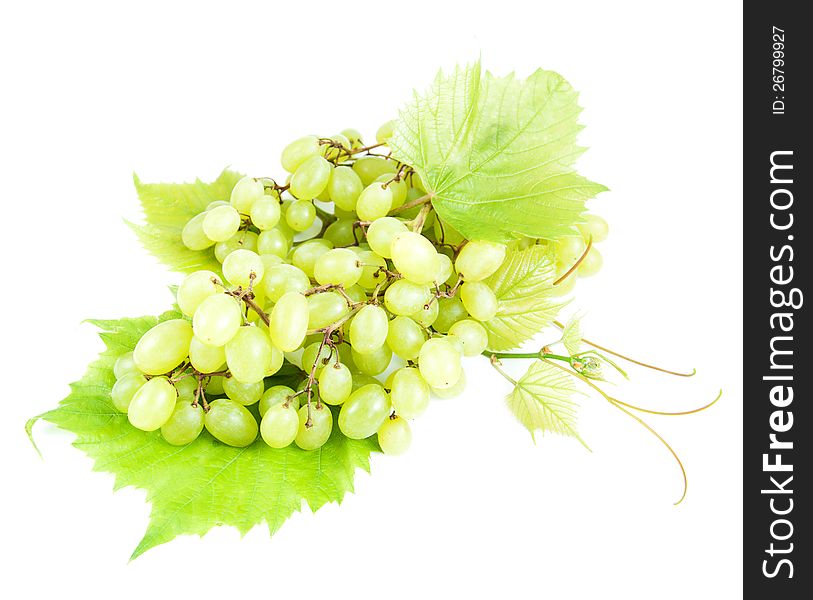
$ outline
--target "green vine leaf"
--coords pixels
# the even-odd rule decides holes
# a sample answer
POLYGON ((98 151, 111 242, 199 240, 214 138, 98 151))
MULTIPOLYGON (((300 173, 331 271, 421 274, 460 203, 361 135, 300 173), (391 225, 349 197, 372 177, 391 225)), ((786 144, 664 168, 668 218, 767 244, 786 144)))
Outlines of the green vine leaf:
POLYGON ((423 94, 415 93, 412 102, 401 111, 390 143, 395 158, 415 168, 432 198, 432 203, 439 215, 466 238, 504 242, 524 236, 551 239, 577 233, 574 226, 581 220, 586 201, 608 188, 588 180, 574 171, 573 163, 584 150, 575 143, 579 131, 577 94, 566 80, 553 71, 538 70, 523 82, 510 75, 501 79, 481 70, 480 62, 465 68, 458 67, 448 76, 440 72, 429 90, 423 94))
POLYGON ((581 317, 575 314, 566 324, 562 332, 561 342, 564 346, 570 356, 576 356, 581 350, 582 344, 581 317))
POLYGON ((571 377, 565 372, 546 362, 537 360, 533 362, 526 373, 516 383, 513 392, 506 397, 508 407, 514 415, 531 433, 532 438, 536 441, 535 432, 539 431, 559 434, 574 437, 587 447, 576 430, 576 418, 577 404, 571 399, 577 390, 571 377))
POLYGON ((488 350, 499 351, 515 349, 551 323, 565 303, 554 296, 553 282, 556 276, 555 266, 545 246, 535 245, 522 250, 509 250, 503 263, 497 271, 485 281, 493 290, 499 302, 495 317, 483 324, 488 333, 489 341, 488 350))
MULTIPOLYGON (((355 469, 361 468, 369 472, 369 456, 379 449, 374 439, 352 440, 340 434, 337 427, 328 442, 320 449, 307 452, 295 447, 274 450, 260 440, 245 448, 234 448, 218 442, 205 431, 191 444, 181 447, 172 446, 162 439, 159 432, 147 433, 130 426, 126 415, 117 411, 111 403, 110 392, 115 380, 112 369, 117 356, 132 349, 142 334, 156 323, 181 316, 173 311, 160 316, 110 321, 91 321, 99 327, 106 349, 81 380, 71 385, 71 393, 54 409, 29 421, 26 427, 29 435, 36 420, 43 419, 75 434, 74 445, 95 460, 95 470, 115 474, 115 489, 129 486, 144 489, 152 506, 149 527, 131 557, 136 558, 147 550, 183 534, 204 534, 216 525, 230 525, 245 533, 264 520, 273 535, 293 512, 301 509, 303 499, 313 511, 330 502, 340 502, 347 492, 352 492, 355 469)), ((283 376, 275 378, 274 384, 292 383, 283 376)))
POLYGON ((242 174, 225 169, 215 181, 207 184, 198 179, 194 182, 177 184, 165 183, 145 184, 134 174, 134 184, 145 215, 145 223, 141 225, 128 223, 134 231, 145 248, 160 261, 176 271, 187 273, 202 269, 207 269, 219 274, 221 266, 215 258, 212 250, 194 251, 187 248, 181 241, 181 231, 190 219, 203 211, 210 202, 217 200, 229 200, 232 189, 242 174))

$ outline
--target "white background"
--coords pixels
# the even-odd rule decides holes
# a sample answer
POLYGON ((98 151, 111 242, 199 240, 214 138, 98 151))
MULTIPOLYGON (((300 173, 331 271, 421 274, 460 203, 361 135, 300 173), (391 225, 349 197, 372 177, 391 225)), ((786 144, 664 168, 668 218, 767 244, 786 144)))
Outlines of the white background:
POLYGON ((3 596, 60 598, 249 597, 413 598, 418 597, 681 598, 738 598, 741 593, 741 21, 739 2, 685 2, 673 10, 652 2, 412 2, 159 3, 14 2, 0 10, 2 198, 3 314, 2 515, 3 596), (352 126, 370 134, 441 68, 480 56, 492 72, 525 76, 538 66, 558 70, 581 92, 583 143, 591 148, 580 162, 581 173, 612 188, 591 205, 611 222, 612 236, 602 247, 606 267, 598 277, 580 283, 574 307, 586 311, 585 329, 592 338, 669 366, 698 368, 699 376, 687 382, 632 369, 633 381, 616 389, 621 398, 664 409, 691 408, 725 390, 719 405, 697 416, 649 419, 680 453, 690 474, 689 494, 682 506, 671 505, 681 492, 679 470, 653 436, 598 398, 585 398, 579 426, 593 453, 568 438, 542 437, 536 447, 503 406, 508 386, 481 361, 469 364, 470 388, 462 398, 437 403, 415 425, 413 451, 401 458, 376 457, 343 505, 294 516, 273 539, 259 526, 241 540, 235 530, 220 528, 203 538, 183 537, 126 563, 148 522, 142 491, 111 493, 112 476, 91 472, 91 462, 70 445, 71 436, 41 424, 36 431, 45 459, 40 461, 23 434, 24 419, 55 406, 102 346, 85 319, 159 313, 170 304, 166 286, 178 280, 141 249, 121 218, 140 219, 130 176, 134 170, 146 181, 212 179, 226 164, 255 175, 279 175, 278 154, 285 142, 308 132, 328 134, 352 126))

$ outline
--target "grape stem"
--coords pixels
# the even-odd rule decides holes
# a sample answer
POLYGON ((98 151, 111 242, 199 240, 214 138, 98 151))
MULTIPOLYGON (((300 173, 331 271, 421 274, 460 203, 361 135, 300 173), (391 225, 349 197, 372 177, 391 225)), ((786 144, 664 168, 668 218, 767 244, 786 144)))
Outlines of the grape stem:
POLYGON ((428 193, 428 194, 406 203, 391 210, 388 213, 390 216, 395 215, 415 207, 424 205, 430 203, 434 196, 432 193, 428 193))
POLYGON ((353 308, 366 303, 362 302, 355 302, 347 293, 342 284, 326 284, 324 285, 318 286, 309 289, 303 292, 303 295, 307 296, 330 291, 335 291, 343 297, 347 303, 349 308, 353 308))

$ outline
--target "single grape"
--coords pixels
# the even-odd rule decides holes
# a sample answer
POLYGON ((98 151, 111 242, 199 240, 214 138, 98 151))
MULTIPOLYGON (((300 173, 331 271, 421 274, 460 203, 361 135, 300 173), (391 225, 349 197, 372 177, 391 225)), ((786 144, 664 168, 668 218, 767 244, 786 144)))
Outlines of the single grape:
POLYGON ((204 212, 197 215, 188 221, 182 230, 181 234, 181 238, 184 245, 191 250, 198 251, 206 249, 215 244, 214 240, 208 238, 203 229, 203 222, 206 217, 206 213, 204 212))
POLYGON ((252 223, 261 231, 270 230, 279 222, 281 215, 281 211, 280 204, 277 198, 273 196, 264 195, 255 201, 251 207, 250 214, 252 223))
POLYGON ((209 373, 218 371, 222 369, 226 363, 225 348, 222 346, 210 346, 205 344, 196 337, 193 337, 190 343, 189 356, 190 362, 195 369, 202 373, 209 373))
POLYGON ((237 181, 231 192, 230 199, 230 204, 240 213, 245 214, 249 214, 255 202, 264 196, 264 186, 262 181, 258 181, 251 177, 246 176, 237 181))
POLYGON ((449 282, 452 278, 457 279, 457 276, 451 259, 446 254, 438 253, 438 265, 439 265, 437 273, 433 281, 433 283, 439 286, 449 282))
POLYGON ((186 400, 190 403, 195 402, 195 395, 197 391, 198 383, 196 378, 190 375, 188 375, 174 382, 174 385, 179 399, 186 400))
POLYGON ((431 387, 441 389, 452 387, 460 378, 462 371, 460 354, 451 342, 443 338, 430 338, 422 347, 418 357, 420 373, 424 379, 431 387))
POLYGON ((391 402, 396 413, 404 418, 413 419, 421 415, 428 406, 430 398, 430 390, 428 385, 417 368, 405 367, 394 372, 391 387, 391 402))
MULTIPOLYGON (((328 183, 332 169, 331 165, 324 157, 316 155, 306 159, 295 171, 290 180, 290 186, 289 190, 292 195, 301 201, 306 201, 313 200, 324 190, 328 183)), ((291 223, 290 218, 286 215, 289 224, 296 229, 291 223)))
POLYGON ((297 435, 299 428, 299 417, 297 413, 297 408, 290 404, 286 406, 282 403, 278 403, 270 406, 261 419, 260 430, 261 435, 266 444, 273 448, 283 448, 288 446, 293 442, 297 435))
POLYGON ((320 239, 308 240, 300 244, 294 251, 291 258, 292 264, 300 269, 310 278, 314 278, 314 271, 316 260, 323 254, 333 248, 332 244, 328 240, 320 239))
POLYGON ((386 274, 379 269, 386 268, 387 264, 385 259, 374 252, 367 250, 359 250, 358 255, 359 262, 362 264, 362 273, 358 283, 363 289, 371 290, 386 280, 386 274))
POLYGON ((448 332, 450 336, 454 336, 462 340, 464 356, 475 356, 481 354, 486 348, 488 344, 488 335, 484 327, 476 321, 469 319, 465 319, 459 321, 452 325, 448 332))
POLYGON ((423 236, 417 233, 408 231, 397 234, 392 241, 391 249, 392 259, 396 268, 406 279, 418 284, 427 284, 433 281, 439 271, 439 261, 438 254, 431 242, 423 236))
POLYGON ((128 413, 128 408, 133 397, 136 393, 148 380, 140 373, 132 371, 126 373, 116 381, 111 392, 111 399, 114 406, 120 411, 124 413, 128 413))
POLYGON ((207 298, 200 304, 193 317, 193 323, 194 335, 203 343, 212 346, 224 346, 236 334, 242 323, 241 303, 234 298, 225 294, 217 294, 207 298))
MULTIPOLYGON (((263 280, 264 281, 270 269, 284 263, 284 259, 273 254, 261 254, 260 258, 263 264, 264 275, 263 280)), ((255 297, 259 294, 264 295, 265 290, 264 286, 254 290, 255 297)))
POLYGON ((563 237, 556 241, 555 246, 557 268, 564 272, 574 265, 585 251, 586 247, 584 240, 580 237, 563 237))
POLYGON ((227 256, 223 263, 223 273, 225 278, 234 286, 240 286, 247 290, 252 280, 253 273, 253 285, 258 285, 263 278, 264 274, 264 265, 258 254, 249 250, 236 250, 227 256))
POLYGON ((415 321, 408 317, 404 316, 399 316, 389 322, 389 328, 387 338, 387 343, 391 350, 397 355, 406 360, 413 360, 417 358, 421 347, 426 340, 426 335, 422 329, 415 321))
MULTIPOLYGON (((280 350, 271 344, 271 360, 268 369, 266 370, 265 377, 269 377, 277 373, 283 366, 285 359, 284 353, 280 350)), ((267 328, 263 328, 264 334, 270 337, 267 328)))
POLYGON ((374 182, 374 180, 384 174, 390 174, 394 175, 398 169, 396 161, 376 156, 362 156, 355 161, 352 168, 360 178, 362 183, 365 187, 374 182))
POLYGON ((265 391, 260 400, 259 407, 259 412, 262 418, 269 408, 277 404, 280 404, 290 400, 289 404, 295 408, 299 408, 299 402, 297 398, 291 398, 295 393, 293 389, 287 386, 279 385, 272 387, 265 391))
POLYGON ((455 270, 468 282, 482 281, 494 273, 504 261, 507 249, 505 245, 487 241, 471 240, 462 248, 455 261, 455 270))
POLYGON ((395 120, 391 120, 386 122, 380 126, 376 133, 376 139, 378 143, 386 144, 393 135, 396 122, 395 120))
POLYGON ((392 314, 406 316, 412 315, 423 309, 423 306, 428 303, 431 297, 431 293, 428 287, 405 279, 399 279, 392 283, 387 289, 384 296, 385 306, 392 314))
POLYGON ((187 320, 180 319, 172 319, 155 325, 140 338, 133 352, 133 359, 140 372, 150 375, 157 375, 170 372, 182 362, 188 355, 192 334, 192 328, 187 320))
POLYGON ((386 454, 391 455, 400 455, 406 452, 411 444, 412 438, 411 428, 405 419, 396 416, 386 420, 381 426, 378 431, 378 441, 382 451, 386 454))
POLYGON ((170 417, 161 427, 161 433, 163 437, 168 443, 178 446, 182 446, 190 443, 198 437, 202 431, 204 426, 204 413, 203 408, 199 405, 194 406, 187 400, 181 399, 176 402, 173 412, 170 417))
POLYGON ((359 353, 364 354, 376 351, 386 342, 389 326, 387 315, 382 307, 371 305, 365 305, 352 319, 349 329, 349 340, 354 350, 359 353))
POLYGON ((364 354, 357 352, 353 347, 352 352, 353 361, 360 372, 370 375, 377 375, 385 371, 391 362, 392 356, 392 352, 387 345, 383 345, 373 351, 364 354))
POLYGON ((597 248, 593 246, 577 269, 578 277, 588 277, 594 275, 599 272, 603 264, 603 257, 597 248))
POLYGON ((276 302, 285 294, 291 292, 303 292, 311 287, 309 278, 302 270, 295 266, 287 264, 280 264, 268 270, 264 276, 263 281, 265 292, 269 300, 276 302))
POLYGON ((350 246, 356 243, 356 235, 360 237, 363 235, 359 230, 358 234, 354 234, 355 227, 354 225, 355 219, 340 218, 327 227, 324 234, 324 238, 330 241, 334 246, 339 247, 350 246))
POLYGON ((405 224, 401 221, 393 217, 384 217, 374 221, 368 228, 366 236, 371 249, 380 256, 387 258, 391 258, 391 249, 393 240, 396 235, 407 232, 408 230, 405 224))
POLYGON ((361 387, 354 391, 342 406, 338 418, 339 428, 344 435, 352 439, 364 439, 374 434, 389 416, 391 409, 390 399, 388 395, 380 384, 369 384, 361 387))
POLYGON ((203 222, 203 230, 208 238, 217 242, 221 242, 227 240, 237 233, 241 223, 241 218, 239 212, 232 206, 219 206, 207 212, 203 222))
POLYGON ((326 443, 329 438, 332 431, 333 423, 333 417, 330 409, 324 404, 319 404, 311 402, 311 413, 312 425, 310 428, 306 427, 308 415, 308 406, 303 406, 298 410, 299 423, 298 430, 294 441, 302 450, 313 450, 319 448, 326 443))
POLYGON ((208 297, 217 293, 223 290, 214 281, 218 279, 214 272, 206 270, 200 270, 192 273, 186 276, 178 288, 176 297, 179 309, 187 316, 192 317, 200 304, 208 297))
POLYGON ((585 222, 577 225, 580 232, 585 240, 592 238, 593 244, 603 242, 608 237, 609 231, 609 227, 606 221, 600 216, 592 214, 588 214, 584 216, 585 222))
POLYGON ((362 181, 357 173, 349 167, 343 166, 339 166, 332 171, 327 188, 331 198, 337 207, 347 211, 354 211, 359 196, 364 188, 362 181))
POLYGON ((355 129, 349 128, 341 131, 341 134, 347 138, 350 144, 352 149, 359 148, 363 146, 362 137, 361 133, 355 129))
POLYGON ((468 313, 475 319, 482 321, 487 321, 491 319, 495 316, 498 306, 496 297, 492 289, 487 285, 481 282, 464 283, 460 288, 460 296, 464 306, 468 313))
POLYGON ((366 292, 360 285, 355 285, 350 287, 345 290, 346 295, 350 298, 352 302, 359 303, 365 303, 369 300, 366 292))
POLYGON ((386 216, 392 207, 393 197, 392 190, 380 183, 374 182, 362 191, 356 203, 356 212, 361 220, 372 221, 386 216))
POLYGON ((469 316, 459 296, 455 296, 451 298, 442 298, 438 300, 439 310, 438 316, 433 324, 433 328, 440 333, 447 333, 454 323, 469 316))
POLYGON ((318 156, 320 152, 320 148, 317 136, 309 135, 298 139, 287 145, 283 150, 281 158, 281 162, 284 169, 292 174, 305 160, 314 156, 318 156))
POLYGON ((221 375, 217 376, 211 376, 206 382, 205 393, 209 396, 217 396, 225 394, 223 386, 226 378, 221 375))
POLYGON ((291 352, 299 348, 303 341, 307 332, 309 319, 309 303, 307 298, 299 292, 288 292, 281 296, 271 311, 269 331, 271 339, 274 345, 283 352, 291 352))
POLYGON ((336 292, 329 291, 313 294, 308 296, 307 300, 309 315, 309 319, 307 328, 312 330, 326 327, 336 322, 348 312, 349 308, 344 298, 336 292))
POLYGON ((133 352, 129 351, 119 356, 116 360, 113 368, 114 376, 118 379, 130 373, 140 373, 133 357, 133 352))
POLYGON ((319 376, 319 391, 321 399, 328 404, 333 405, 340 405, 346 401, 352 391, 353 377, 348 367, 340 362, 331 361, 321 372, 319 376))
POLYGON ((367 385, 381 385, 380 381, 374 377, 364 373, 358 372, 353 372, 352 392, 354 392, 358 389, 367 385))
POLYGON ((248 406, 257 403, 263 395, 264 389, 264 385, 263 381, 259 381, 251 383, 242 383, 233 377, 226 377, 223 381, 223 388, 227 397, 242 405, 248 406))
POLYGON ((175 388, 166 377, 154 377, 145 383, 136 391, 131 400, 127 411, 128 419, 133 426, 144 431, 153 431, 161 427, 170 417, 174 409, 177 397, 175 388))
MULTIPOLYGON (((261 383, 271 365, 272 355, 271 341, 267 332, 255 326, 242 327, 225 346, 226 361, 233 380, 246 384, 261 383)), ((262 388, 256 399, 257 401, 262 393, 262 388)))
POLYGON ((257 252, 261 255, 275 255, 281 258, 285 258, 290 250, 291 244, 286 235, 279 227, 263 231, 259 235, 257 239, 257 252))
POLYGON ((374 182, 375 183, 386 184, 386 186, 392 193, 392 199, 391 208, 395 208, 403 205, 406 199, 408 187, 404 180, 397 181, 393 181, 393 176, 390 174, 385 174, 378 177, 374 182))
POLYGON ((440 389, 436 388, 430 388, 431 392, 436 398, 445 399, 453 398, 459 396, 465 390, 466 384, 466 376, 465 371, 462 371, 459 380, 452 387, 440 389))
POLYGON ((233 252, 241 249, 256 252, 258 248, 258 242, 259 238, 258 234, 251 231, 241 230, 236 233, 226 241, 218 242, 215 246, 215 257, 219 262, 223 263, 228 256, 233 252))
POLYGON ((320 285, 333 284, 342 284, 346 289, 356 284, 360 279, 362 272, 362 267, 358 264, 359 260, 355 252, 346 248, 334 248, 323 254, 316 261, 314 267, 314 277, 320 285))
POLYGON ((258 432, 258 425, 253 415, 241 404, 227 398, 221 398, 211 402, 208 411, 205 416, 205 427, 213 437, 228 445, 238 447, 246 447, 256 439, 258 432))
POLYGON ((307 230, 314 223, 316 215, 316 209, 311 200, 295 200, 285 213, 286 222, 294 231, 301 232, 307 230))
POLYGON ((420 310, 409 316, 419 324, 425 327, 431 327, 436 320, 439 314, 439 304, 437 300, 434 300, 429 303, 424 305, 420 310))

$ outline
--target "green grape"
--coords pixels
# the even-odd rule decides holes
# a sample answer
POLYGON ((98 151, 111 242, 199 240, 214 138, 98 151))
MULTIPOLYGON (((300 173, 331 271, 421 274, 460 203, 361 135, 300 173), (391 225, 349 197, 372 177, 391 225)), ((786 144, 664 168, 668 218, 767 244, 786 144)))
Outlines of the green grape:
POLYGON ((316 210, 311 200, 298 200, 293 202, 286 212, 286 222, 294 231, 301 232, 307 230, 314 223, 316 215, 316 210))
POLYGON ((258 181, 251 177, 245 176, 237 182, 231 192, 230 199, 230 204, 240 213, 245 214, 249 214, 255 202, 264 196, 264 186, 262 181, 258 181))
POLYGON ((217 294, 207 298, 200 304, 193 317, 193 325, 194 335, 203 343, 212 346, 224 346, 236 334, 242 323, 241 303, 231 296, 224 294, 217 294))
POLYGON ((268 409, 275 405, 284 403, 290 399, 289 405, 295 408, 299 407, 298 399, 292 397, 295 393, 293 389, 287 386, 278 385, 272 387, 265 391, 260 400, 259 409, 260 417, 264 416, 268 409))
POLYGON ((392 259, 396 268, 406 279, 416 283, 428 284, 433 281, 439 271, 439 261, 438 254, 433 245, 428 239, 417 233, 409 231, 395 235, 391 247, 392 259))
POLYGON ((357 130, 352 128, 348 128, 341 131, 340 133, 347 138, 350 144, 351 149, 359 148, 363 146, 362 137, 361 133, 357 130))
POLYGON ((212 246, 215 242, 207 237, 203 229, 203 222, 206 216, 205 212, 197 215, 188 221, 182 230, 181 234, 181 238, 184 245, 191 250, 198 251, 206 249, 212 246))
POLYGON ((443 389, 451 387, 459 380, 462 372, 460 353, 450 341, 444 338, 430 338, 422 347, 418 357, 420 373, 428 384, 433 388, 443 389))
POLYGON ((367 385, 381 385, 380 381, 374 377, 360 372, 353 372, 352 392, 354 392, 358 389, 367 385))
POLYGON ((392 283, 387 289, 384 296, 385 306, 394 315, 410 316, 421 310, 431 297, 431 293, 428 287, 404 279, 400 279, 392 283))
POLYGON ((381 426, 378 431, 378 442, 384 454, 391 455, 400 455, 406 452, 411 445, 412 437, 411 429, 408 423, 405 419, 396 416, 386 420, 381 426))
POLYGON ((594 275, 599 272, 603 264, 603 257, 597 248, 593 246, 577 269, 578 277, 588 277, 594 275))
POLYGON ((384 144, 388 143, 390 139, 393 135, 396 122, 395 120, 390 120, 381 125, 377 131, 376 135, 376 139, 378 143, 384 144))
POLYGON ((593 243, 599 243, 607 239, 609 232, 609 227, 607 222, 600 216, 592 214, 588 214, 584 216, 585 222, 577 225, 580 232, 585 240, 592 238, 593 243))
POLYGON ((257 239, 257 252, 261 255, 275 255, 281 258, 285 258, 290 250, 291 245, 285 233, 278 227, 267 230, 260 233, 257 239))
POLYGON ((575 264, 585 251, 586 247, 584 240, 580 237, 564 237, 557 240, 555 244, 556 260, 557 268, 566 271, 575 264))
POLYGON ((260 433, 266 444, 273 448, 283 448, 288 446, 293 442, 297 435, 299 428, 299 417, 297 413, 297 408, 290 404, 287 406, 282 403, 278 403, 270 406, 263 416, 260 425, 260 433))
POLYGON ((190 343, 189 356, 190 362, 195 369, 202 373, 209 373, 219 371, 226 364, 225 348, 222 346, 209 346, 196 337, 193 337, 190 343))
POLYGON ((369 384, 361 387, 354 391, 341 407, 338 419, 339 430, 346 436, 352 439, 364 439, 374 434, 389 416, 391 409, 390 399, 388 395, 380 384, 369 384))
POLYGON ((468 313, 475 319, 482 321, 487 321, 491 319, 495 316, 498 306, 496 297, 492 289, 484 283, 480 282, 464 283, 460 288, 460 296, 464 306, 468 313))
POLYGON ((455 296, 451 298, 442 298, 438 300, 439 309, 439 313, 437 318, 433 324, 433 328, 440 333, 447 333, 454 323, 469 316, 459 296, 455 296))
POLYGON ((207 237, 216 242, 226 241, 231 237, 238 232, 241 222, 241 218, 239 213, 233 206, 219 206, 207 212, 203 222, 203 230, 207 237))
POLYGON ((459 337, 452 335, 447 335, 444 339, 453 345, 458 354, 462 356, 464 351, 463 341, 459 337))
POLYGON ((217 396, 222 395, 225 393, 223 388, 224 382, 226 378, 223 376, 217 375, 219 376, 213 376, 208 379, 205 390, 206 394, 210 396, 217 396))
POLYGON ((352 302, 359 303, 366 303, 368 299, 366 291, 359 285, 355 285, 350 287, 345 290, 346 295, 350 298, 352 302))
POLYGON ((387 343, 391 350, 397 355, 406 360, 414 360, 418 355, 421 347, 426 339, 426 335, 422 329, 415 321, 408 317, 404 316, 399 316, 389 322, 389 328, 387 338, 387 343))
POLYGON ((241 404, 227 398, 223 398, 212 401, 204 420, 207 431, 218 440, 228 445, 238 447, 244 447, 254 442, 258 433, 258 425, 253 415, 241 404))
POLYGON ((354 221, 357 220, 357 216, 354 211, 350 211, 344 210, 334 204, 334 215, 338 218, 345 219, 349 219, 354 221))
POLYGON ((384 217, 374 221, 368 228, 366 236, 371 249, 377 254, 385 258, 391 258, 391 249, 393 240, 396 235, 407 232, 408 230, 405 224, 401 221, 393 217, 384 217))
MULTIPOLYGON (((242 327, 225 346, 226 361, 232 378, 239 382, 249 384, 262 381, 271 365, 272 355, 271 341, 267 332, 255 326, 242 327)), ((262 390, 255 400, 259 400, 262 390)))
POLYGON ((224 242, 218 242, 215 246, 215 258, 221 263, 234 251, 241 249, 252 251, 257 251, 259 235, 251 231, 241 230, 224 242))
POLYGON ((347 211, 354 211, 356 206, 357 201, 364 187, 361 179, 355 171, 349 167, 344 166, 340 166, 333 169, 327 188, 331 198, 336 206, 341 209, 347 211))
POLYGON ((441 389, 435 388, 430 388, 432 393, 438 398, 447 399, 459 396, 465 389, 466 385, 466 378, 465 371, 462 371, 459 380, 451 387, 441 389))
POLYGON ((362 354, 366 354, 377 350, 383 346, 386 340, 388 332, 388 316, 382 307, 371 305, 365 305, 352 319, 349 329, 349 341, 355 351, 362 354))
POLYGON ((208 297, 217 293, 223 289, 213 282, 218 279, 214 272, 206 270, 200 270, 192 273, 186 276, 178 288, 176 297, 178 306, 183 313, 189 317, 193 316, 199 305, 208 297))
POLYGON ((292 257, 292 261, 293 265, 299 268, 310 278, 314 278, 314 269, 316 260, 333 247, 330 241, 323 239, 308 240, 300 244, 294 251, 292 257))
POLYGON ((324 234, 324 238, 330 241, 335 247, 346 246, 350 246, 356 243, 356 238, 354 234, 354 219, 346 219, 342 218, 334 222, 327 227, 324 234))
POLYGON ((281 296, 274 306, 271 313, 269 331, 272 342, 275 347, 284 352, 291 352, 298 349, 304 340, 308 328, 309 314, 309 305, 308 300, 302 293, 291 291, 281 296))
POLYGON ((372 221, 386 216, 392 206, 393 198, 393 194, 390 188, 374 182, 365 188, 361 193, 356 204, 356 212, 361 220, 372 221))
POLYGON ((389 174, 384 174, 377 178, 374 183, 386 184, 386 186, 392 193, 392 199, 391 208, 395 208, 403 205, 406 199, 408 187, 405 181, 393 181, 393 175, 389 174))
POLYGON ((350 141, 347 137, 340 133, 329 137, 330 140, 339 144, 342 148, 335 147, 329 144, 322 145, 319 152, 329 160, 336 160, 340 157, 345 160, 349 155, 350 141))
POLYGON ((161 433, 163 437, 168 443, 178 446, 182 446, 190 443, 198 437, 202 431, 204 426, 204 411, 200 405, 194 405, 188 401, 181 399, 176 402, 174 409, 170 417, 161 427, 161 433))
POLYGON ((264 265, 258 254, 249 250, 236 250, 229 254, 223 262, 223 272, 225 279, 235 286, 240 286, 247 289, 252 280, 250 275, 254 274, 253 283, 255 285, 259 284, 264 275, 264 265))
POLYGON ((346 301, 338 293, 331 291, 310 295, 307 299, 309 313, 308 330, 320 329, 328 326, 336 322, 349 311, 346 301))
POLYGON ((309 429, 305 426, 308 416, 308 408, 306 405, 301 407, 298 412, 299 422, 298 430, 294 441, 302 450, 313 450, 319 448, 326 443, 329 438, 332 431, 333 423, 333 417, 330 409, 325 404, 311 403, 311 413, 312 425, 309 429))
POLYGON ((205 211, 208 211, 218 206, 226 206, 230 205, 230 202, 221 200, 217 200, 211 202, 206 206, 205 211))
POLYGON ((195 401, 195 395, 197 391, 198 382, 196 378, 190 375, 188 375, 178 380, 174 384, 179 399, 186 400, 191 403, 195 401))
POLYGON ((155 325, 140 338, 133 352, 133 360, 140 371, 148 375, 157 375, 170 372, 182 362, 187 357, 193 333, 188 321, 181 319, 172 319, 155 325))
POLYGON ((462 342, 464 356, 476 356, 482 353, 486 348, 488 344, 488 335, 484 327, 476 321, 468 319, 455 322, 448 331, 449 335, 459 338, 462 342))
POLYGON ((280 264, 273 267, 266 272, 263 279, 264 290, 269 300, 276 302, 285 294, 291 292, 303 292, 310 288, 310 281, 308 277, 302 270, 295 266, 287 264, 280 264))
POLYGON ((436 239, 442 243, 448 244, 452 246, 459 246, 465 239, 464 237, 447 223, 436 217, 433 227, 436 239))
POLYGON ((169 419, 173 412, 177 397, 175 388, 166 377, 154 377, 142 385, 134 394, 129 404, 127 412, 130 423, 137 428, 146 431, 153 431, 159 428, 169 419))
POLYGON ((430 390, 428 385, 417 368, 405 367, 394 372, 391 387, 391 401, 396 414, 408 419, 414 419, 421 415, 428 406, 430 398, 430 390))
POLYGON ((331 405, 340 405, 346 401, 352 391, 353 379, 351 372, 347 366, 339 362, 335 362, 326 366, 319 376, 319 391, 322 401, 331 405))
POLYGON ((374 252, 367 250, 359 250, 358 255, 359 262, 362 264, 362 273, 358 283, 364 289, 372 290, 379 284, 386 280, 386 274, 380 271, 380 268, 386 268, 387 264, 385 259, 374 252))
MULTIPOLYGON (((283 352, 271 344, 271 361, 267 370, 266 369, 265 377, 270 377, 277 373, 283 366, 285 358, 283 352)), ((264 328, 263 330, 265 335, 269 335, 268 330, 264 328)))
POLYGON ((435 300, 428 304, 424 304, 420 310, 409 316, 415 321, 424 327, 431 327, 436 320, 439 314, 439 304, 437 300, 435 300))
POLYGON ((438 253, 438 263, 439 267, 436 275, 433 281, 433 283, 439 286, 450 281, 453 277, 456 281, 456 275, 452 261, 446 254, 438 253))
POLYGON ((357 352, 353 347, 352 352, 353 361, 360 372, 370 375, 377 375, 385 371, 391 362, 392 356, 392 352, 387 345, 383 345, 373 351, 364 354, 357 352))
POLYGON ((455 262, 455 270, 463 277, 466 282, 475 282, 484 280, 495 272, 500 266, 505 258, 507 247, 503 244, 477 240, 472 240, 467 243, 459 253, 455 262))
POLYGON ((317 259, 314 265, 314 277, 320 285, 339 284, 349 288, 358 282, 362 273, 362 267, 358 264, 359 260, 355 252, 346 248, 334 248, 323 254, 317 259))
POLYGON ((119 356, 116 360, 113 367, 114 375, 117 379, 121 378, 130 373, 140 373, 134 361, 132 350, 119 356))
POLYGON ((302 369, 309 374, 316 364, 315 375, 319 375, 331 359, 332 351, 330 347, 325 344, 323 345, 321 341, 317 341, 310 344, 305 347, 301 358, 302 369))
MULTIPOLYGON (((564 296, 572 292, 575 287, 577 278, 575 273, 569 276, 558 284, 552 287, 550 294, 555 297, 559 297, 564 296)), ((561 272, 556 275, 561 276, 565 272, 561 272)))
POLYGON ((133 397, 136 393, 147 381, 143 375, 137 372, 127 372, 115 382, 111 392, 111 399, 114 406, 120 411, 124 413, 128 413, 128 408, 133 397))
MULTIPOLYGON (((282 258, 273 254, 259 255, 263 265, 264 274, 263 281, 264 281, 270 269, 284 263, 282 258)), ((258 290, 254 289, 255 299, 260 294, 264 295, 265 287, 263 286, 258 290)))
POLYGON ((298 139, 287 145, 283 150, 281 158, 281 163, 284 169, 292 174, 305 160, 314 156, 318 156, 320 152, 320 146, 317 136, 309 135, 298 139))
POLYGON ((379 177, 384 174, 395 174, 399 168, 395 161, 376 156, 362 156, 355 161, 352 168, 360 178, 362 183, 365 187, 369 185, 379 177))
POLYGON ((279 222, 281 215, 281 210, 279 201, 273 196, 264 195, 255 201, 251 207, 250 214, 252 223, 259 229, 263 231, 272 229, 279 222))
MULTIPOLYGON (((328 183, 331 174, 332 168, 331 164, 321 156, 317 155, 306 159, 296 170, 291 177, 289 191, 293 196, 302 201, 314 199, 324 190, 328 183)), ((291 223, 290 217, 287 222, 296 229, 291 223)))
POLYGON ((233 377, 225 377, 223 383, 223 388, 226 395, 232 400, 242 405, 248 406, 257 403, 263 395, 264 389, 264 384, 262 380, 251 383, 242 383, 233 377))

